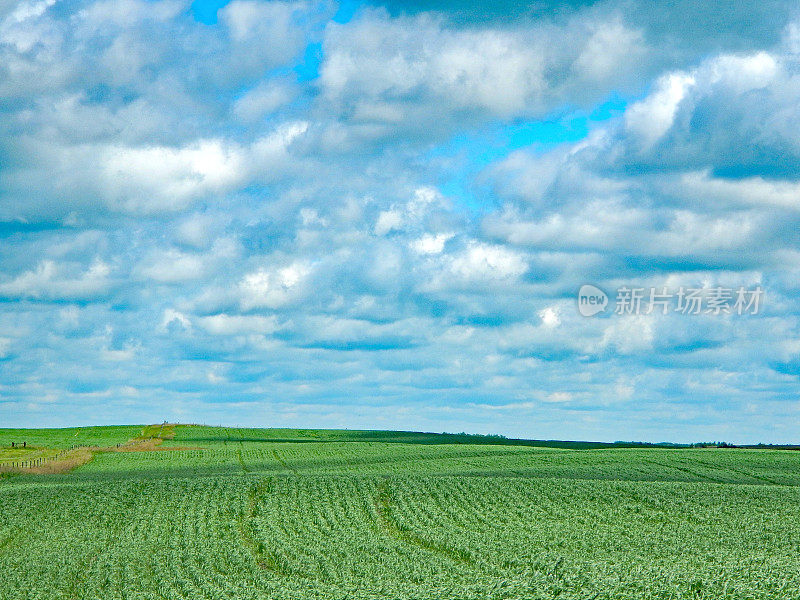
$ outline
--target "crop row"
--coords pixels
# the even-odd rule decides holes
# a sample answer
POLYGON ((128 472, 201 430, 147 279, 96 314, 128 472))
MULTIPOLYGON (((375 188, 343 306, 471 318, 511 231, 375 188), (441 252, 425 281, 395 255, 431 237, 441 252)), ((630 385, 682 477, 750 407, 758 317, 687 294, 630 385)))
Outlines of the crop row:
POLYGON ((248 475, 240 474, 178 479, 56 480, 45 484, 25 478, 0 486, 0 574, 0 598, 193 598, 521 598, 586 597, 624 599, 684 598, 747 599, 800 597, 800 497, 792 487, 670 482, 553 480, 509 477, 248 475))
POLYGON ((500 475, 548 479, 588 479, 650 481, 693 481, 719 484, 800 485, 800 452, 789 451, 656 449, 566 450, 484 445, 427 445, 350 442, 287 443, 281 442, 231 442, 224 444, 211 443, 203 449, 184 449, 102 454, 80 469, 82 473, 100 475, 129 474, 143 472, 156 476, 247 473, 276 474, 357 474, 390 475, 419 474, 486 476, 500 475))

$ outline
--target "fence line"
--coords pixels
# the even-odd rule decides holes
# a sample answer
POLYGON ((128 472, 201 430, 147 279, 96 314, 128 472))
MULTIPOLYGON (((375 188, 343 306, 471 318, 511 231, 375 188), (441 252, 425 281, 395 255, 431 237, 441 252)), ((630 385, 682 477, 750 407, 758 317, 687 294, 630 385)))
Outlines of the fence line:
POLYGON ((57 454, 52 456, 42 457, 6 462, 0 462, 0 469, 6 468, 15 469, 22 469, 38 467, 50 462, 58 460, 62 458, 68 453, 76 449, 93 447, 86 445, 78 445, 74 444, 68 449, 62 449, 57 454))

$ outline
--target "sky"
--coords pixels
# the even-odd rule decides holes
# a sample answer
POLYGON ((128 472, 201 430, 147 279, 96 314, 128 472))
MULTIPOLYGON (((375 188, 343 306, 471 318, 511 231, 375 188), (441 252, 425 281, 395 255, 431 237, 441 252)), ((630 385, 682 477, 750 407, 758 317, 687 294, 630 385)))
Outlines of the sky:
POLYGON ((528 438, 657 441, 800 442, 800 12, 795 1, 727 2, 608 0, 597 2, 314 1, 212 0, 0 0, 0 427, 176 422, 277 427, 327 427, 489 433, 528 438), (660 311, 617 314, 620 288, 763 290, 761 309, 753 313, 660 311), (583 316, 576 293, 586 283, 608 294, 606 311, 583 316))

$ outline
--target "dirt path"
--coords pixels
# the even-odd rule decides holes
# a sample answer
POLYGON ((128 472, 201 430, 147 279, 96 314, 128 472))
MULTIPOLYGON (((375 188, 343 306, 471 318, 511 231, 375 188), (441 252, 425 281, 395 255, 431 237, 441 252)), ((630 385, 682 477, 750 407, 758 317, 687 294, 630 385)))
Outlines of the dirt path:
MULTIPOLYGON (((143 452, 189 450, 198 450, 202 447, 174 446, 161 447, 164 439, 174 439, 176 424, 165 423, 158 425, 149 425, 144 427, 140 435, 116 446, 101 447, 97 446, 83 446, 60 452, 53 457, 48 458, 38 465, 22 467, 12 465, 13 463, 0 464, 0 473, 17 474, 33 474, 42 475, 62 473, 66 473, 91 461, 96 454, 111 452, 143 452)), ((42 451, 51 451, 47 448, 41 448, 42 451)))

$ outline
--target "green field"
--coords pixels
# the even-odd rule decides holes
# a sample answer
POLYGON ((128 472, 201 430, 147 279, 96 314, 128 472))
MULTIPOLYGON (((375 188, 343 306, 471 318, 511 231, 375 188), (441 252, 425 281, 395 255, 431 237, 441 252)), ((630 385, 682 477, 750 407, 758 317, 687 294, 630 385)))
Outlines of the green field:
POLYGON ((238 429, 178 425, 155 450, 131 452, 107 450, 134 438, 158 436, 159 426, 35 430, 0 430, 0 447, 24 439, 38 452, 80 445, 96 447, 93 459, 67 474, 5 474, 0 481, 0 599, 402 599, 784 599, 800 599, 800 452, 784 450, 593 447, 527 443, 499 438, 385 432, 238 429))

